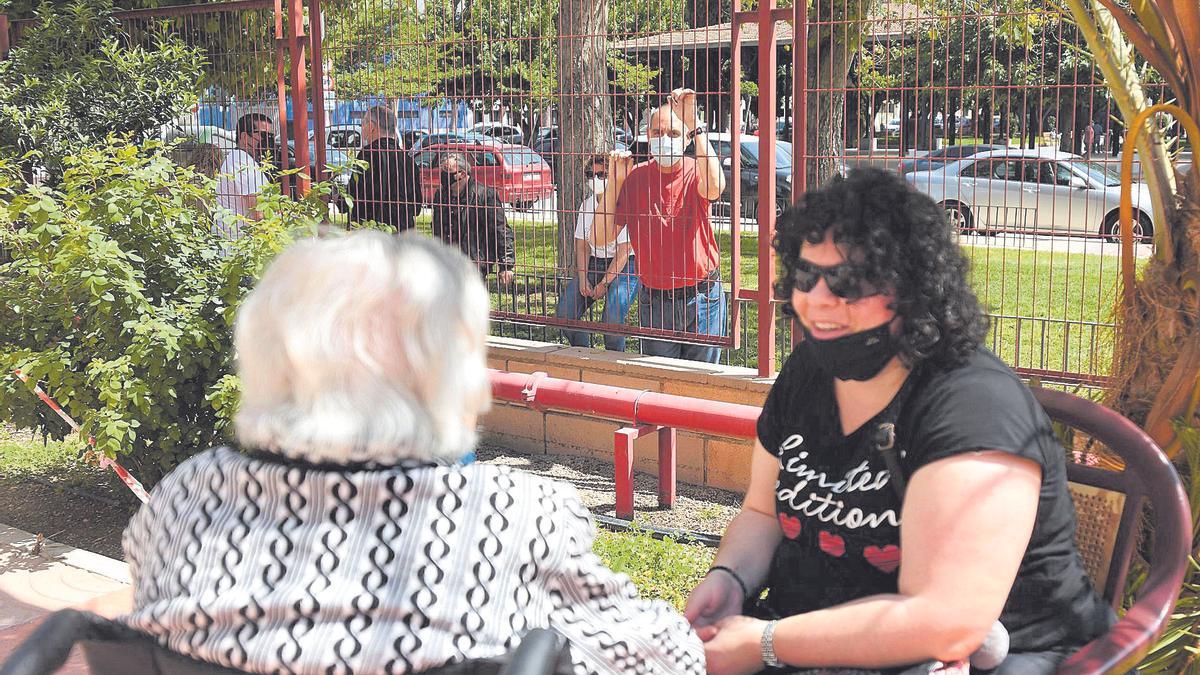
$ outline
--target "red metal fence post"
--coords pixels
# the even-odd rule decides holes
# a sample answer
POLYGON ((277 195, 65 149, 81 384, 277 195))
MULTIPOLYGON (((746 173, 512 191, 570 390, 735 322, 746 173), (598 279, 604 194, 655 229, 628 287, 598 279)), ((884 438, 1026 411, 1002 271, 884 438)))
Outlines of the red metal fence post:
MULTIPOLYGON (((808 15, 807 2, 797 2, 794 6, 792 55, 793 59, 792 78, 792 140, 793 146, 792 181, 792 203, 807 191, 808 81, 808 15)), ((791 342, 794 347, 800 340, 801 332, 798 320, 791 319, 791 342)))
POLYGON ((308 0, 309 11, 313 113, 313 123, 314 149, 316 157, 312 158, 316 181, 323 181, 326 176, 326 141, 325 134, 326 126, 325 107, 323 39, 324 17, 319 0, 308 0))
POLYGON ((275 0, 274 7, 275 49, 278 115, 277 120, 282 152, 280 153, 281 189, 285 194, 289 193, 289 188, 291 181, 285 172, 290 168, 288 154, 286 150, 290 133, 287 124, 287 69, 285 59, 285 52, 287 48, 284 26, 284 9, 281 0, 275 0))
POLYGON ((292 108, 292 135, 294 143, 296 167, 303 170, 296 175, 297 192, 302 195, 308 191, 310 183, 309 173, 310 159, 307 139, 308 125, 308 90, 306 74, 307 48, 307 37, 304 28, 304 7, 303 0, 288 0, 289 29, 288 34, 288 49, 290 57, 290 76, 292 108))
POLYGON ((677 433, 674 427, 660 427, 658 433, 659 507, 674 507, 676 498, 677 433))
MULTIPOLYGON (((730 152, 730 196, 731 268, 729 326, 732 333, 732 350, 742 348, 740 327, 742 310, 740 267, 741 248, 740 244, 741 226, 741 152, 730 152)), ((740 22, 741 0, 733 0, 730 28, 731 62, 731 107, 730 124, 731 148, 740 148, 742 119, 741 100, 741 78, 742 66, 741 55, 740 22)))
POLYGON ((758 375, 765 377, 774 373, 775 330, 773 288, 775 274, 772 244, 775 223, 776 195, 776 113, 776 48, 774 11, 777 0, 760 0, 758 11, 759 148, 758 241, 759 264, 758 273, 758 375))
POLYGON ((633 467, 634 447, 634 442, 638 435, 638 428, 625 427, 614 432, 614 472, 616 497, 615 510, 616 517, 627 520, 632 520, 634 511, 633 467))

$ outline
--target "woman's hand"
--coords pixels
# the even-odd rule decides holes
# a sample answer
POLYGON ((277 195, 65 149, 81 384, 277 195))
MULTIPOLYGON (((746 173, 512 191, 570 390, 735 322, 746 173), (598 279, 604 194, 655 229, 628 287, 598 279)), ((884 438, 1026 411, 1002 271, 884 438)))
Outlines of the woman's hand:
POLYGON ((705 651, 707 670, 710 675, 745 675, 757 672, 765 668, 762 659, 761 643, 763 632, 766 626, 766 621, 741 615, 733 615, 725 618, 713 625, 705 626, 697 629, 697 634, 705 644, 705 651))
POLYGON ((740 614, 745 599, 740 586, 727 572, 717 570, 709 573, 691 593, 685 607, 685 616, 695 629, 708 626, 728 617, 740 614))

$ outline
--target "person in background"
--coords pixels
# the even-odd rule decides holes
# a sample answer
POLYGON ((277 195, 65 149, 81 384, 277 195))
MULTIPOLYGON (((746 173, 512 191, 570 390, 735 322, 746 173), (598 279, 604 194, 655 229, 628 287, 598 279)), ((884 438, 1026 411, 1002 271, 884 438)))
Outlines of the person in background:
POLYGON ((363 117, 361 131, 363 146, 358 158, 368 163, 364 172, 354 174, 348 186, 348 192, 352 200, 352 218, 360 222, 369 220, 391 226, 399 233, 414 228, 414 218, 421 208, 421 198, 418 169, 410 156, 401 146, 398 140, 396 115, 393 110, 383 106, 376 106, 369 109, 363 117))
POLYGON ((234 337, 242 394, 234 425, 239 446, 208 449, 186 460, 154 487, 149 502, 134 515, 122 539, 134 588, 132 611, 119 619, 176 652, 208 663, 258 673, 416 673, 451 663, 501 655, 533 628, 551 628, 567 639, 573 673, 701 675, 705 670, 702 644, 682 616, 665 602, 641 599, 629 578, 605 567, 593 552, 594 524, 574 487, 501 465, 464 462, 477 443, 476 422, 492 402, 485 353, 490 298, 471 261, 449 247, 412 231, 398 237, 363 229, 346 235, 300 241, 279 254, 238 310, 234 337))
MULTIPOLYGON (((578 320, 600 299, 604 298, 604 308, 601 321, 605 324, 624 324, 639 285, 635 258, 626 232, 622 231, 614 242, 600 249, 591 244, 590 238, 596 207, 609 185, 605 155, 597 155, 588 159, 585 165, 585 174, 589 181, 590 194, 579 207, 574 237, 576 274, 568 284, 559 301, 556 312, 559 318, 578 320)), ((572 346, 592 347, 592 334, 584 331, 563 329, 563 334, 572 346)), ((625 350, 625 335, 604 333, 605 350, 621 352, 625 350)))
MULTIPOLYGON (((724 336, 726 331, 726 303, 720 275, 720 255, 711 221, 711 203, 722 194, 726 181, 719 159, 697 117, 695 91, 680 88, 671 94, 669 102, 653 111, 647 131, 651 161, 634 166, 629 154, 616 152, 609 156, 610 183, 596 214, 591 240, 596 247, 608 246, 625 229, 637 257, 641 288, 639 294, 639 320, 641 326, 703 336, 724 336), (684 156, 688 143, 695 144, 695 158, 684 156)), ((718 347, 660 340, 642 339, 645 354, 717 363, 721 352, 718 347)))
POLYGON ((217 204, 227 213, 218 213, 214 221, 215 233, 228 240, 240 239, 241 225, 245 220, 258 220, 260 216, 257 207, 258 193, 268 181, 262 165, 275 161, 277 150, 273 120, 263 113, 249 113, 240 117, 236 124, 237 146, 227 153, 218 171, 217 204))
POLYGON ((219 147, 212 143, 206 142, 196 143, 188 157, 188 163, 194 170, 208 178, 213 179, 217 177, 225 158, 219 147))
POLYGON ((440 166, 440 186, 433 199, 432 229, 434 236, 449 244, 456 246, 476 264, 481 275, 486 278, 493 268, 498 270, 497 278, 501 285, 510 286, 514 279, 515 253, 513 232, 507 223, 504 206, 492 189, 476 181, 472 175, 472 165, 465 154, 453 152, 444 157, 440 166))

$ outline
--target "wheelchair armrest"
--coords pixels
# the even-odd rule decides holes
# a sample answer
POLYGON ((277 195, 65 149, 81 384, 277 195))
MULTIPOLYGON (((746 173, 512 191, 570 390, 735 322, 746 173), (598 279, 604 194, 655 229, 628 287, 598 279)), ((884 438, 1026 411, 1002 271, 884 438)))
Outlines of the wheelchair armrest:
POLYGON ((522 639, 508 664, 500 671, 500 675, 553 675, 557 669, 562 656, 566 649, 566 641, 557 633, 551 629, 540 628, 529 631, 522 639))
POLYGON ((106 619, 92 613, 71 609, 64 609, 49 615, 12 653, 0 668, 0 675, 41 675, 54 672, 63 666, 75 644, 79 641, 113 639, 121 628, 106 619))

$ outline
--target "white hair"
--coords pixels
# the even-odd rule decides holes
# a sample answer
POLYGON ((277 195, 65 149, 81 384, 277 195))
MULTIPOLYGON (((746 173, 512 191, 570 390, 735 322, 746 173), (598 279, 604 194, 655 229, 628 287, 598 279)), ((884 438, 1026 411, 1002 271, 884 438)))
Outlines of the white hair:
POLYGON ((244 447, 259 448, 315 463, 355 463, 392 464, 404 460, 454 462, 472 449, 476 443, 475 418, 490 407, 490 387, 486 367, 488 295, 475 267, 458 251, 414 231, 395 237, 371 230, 333 238, 304 240, 289 247, 274 261, 239 310, 234 338, 243 397, 235 422, 238 440, 244 447))

